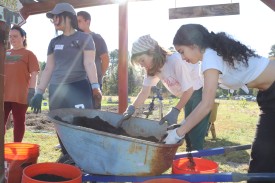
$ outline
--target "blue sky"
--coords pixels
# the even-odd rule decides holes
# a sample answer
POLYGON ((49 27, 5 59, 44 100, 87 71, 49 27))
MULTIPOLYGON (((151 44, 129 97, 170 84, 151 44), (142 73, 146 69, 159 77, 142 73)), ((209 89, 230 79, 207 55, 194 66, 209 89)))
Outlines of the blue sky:
MULTIPOLYGON (((173 38, 176 31, 182 24, 191 23, 198 23, 203 25, 209 29, 209 31, 218 32, 223 31, 230 35, 234 38, 249 46, 260 54, 267 57, 272 45, 275 45, 275 12, 259 0, 151 0, 153 1, 135 2, 128 3, 128 46, 130 51, 132 43, 139 37, 146 34, 150 34, 163 46, 167 48, 171 47, 173 38), (240 15, 220 16, 212 17, 194 18, 169 20, 169 8, 204 5, 231 3, 237 3, 240 2, 240 15)), ((104 37, 110 51, 118 48, 118 4, 76 9, 76 11, 84 10, 89 12, 92 17, 91 27, 94 32, 99 33, 104 37)), ((46 61, 47 48, 51 38, 55 37, 55 32, 54 27, 44 14, 30 16, 27 20, 27 22, 23 27, 27 33, 28 49, 32 50, 37 56, 40 61, 46 61)))

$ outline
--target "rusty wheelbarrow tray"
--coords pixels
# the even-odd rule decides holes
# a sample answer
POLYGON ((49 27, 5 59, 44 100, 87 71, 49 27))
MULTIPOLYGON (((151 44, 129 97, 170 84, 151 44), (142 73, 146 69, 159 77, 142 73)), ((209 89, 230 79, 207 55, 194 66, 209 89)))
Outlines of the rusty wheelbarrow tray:
MULTIPOLYGON (((96 174, 109 175, 134 176, 152 176, 161 174, 170 168, 177 150, 182 143, 174 144, 171 145, 156 143, 135 138, 100 131, 89 128, 78 126, 72 124, 74 117, 81 117, 94 118, 97 116, 103 120, 114 126, 118 126, 117 122, 123 116, 119 114, 111 112, 86 109, 58 109, 48 113, 48 117, 54 124, 57 132, 61 140, 69 154, 78 166, 88 173, 96 174), (56 120, 56 116, 62 119, 62 121, 56 120)), ((153 136, 160 140, 163 135, 165 134, 167 126, 165 125, 159 125, 157 121, 133 117, 127 121, 123 123, 122 127, 126 132, 132 136, 137 136, 148 137, 153 136)))

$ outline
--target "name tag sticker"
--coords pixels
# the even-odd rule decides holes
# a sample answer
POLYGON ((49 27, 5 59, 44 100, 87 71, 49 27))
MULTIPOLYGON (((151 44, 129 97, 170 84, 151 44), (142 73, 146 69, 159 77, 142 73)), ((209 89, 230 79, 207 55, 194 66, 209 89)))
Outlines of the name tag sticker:
POLYGON ((55 50, 63 50, 64 45, 55 45, 55 50))

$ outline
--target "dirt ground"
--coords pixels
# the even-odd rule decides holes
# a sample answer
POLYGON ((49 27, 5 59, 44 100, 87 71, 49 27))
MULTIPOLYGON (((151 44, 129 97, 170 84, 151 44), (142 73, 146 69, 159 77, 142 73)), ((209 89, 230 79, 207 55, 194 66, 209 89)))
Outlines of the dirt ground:
MULTIPOLYGON (((27 112, 26 115, 26 130, 39 131, 54 131, 54 126, 52 122, 48 120, 47 115, 48 111, 42 111, 41 113, 35 114, 31 112, 27 112)), ((143 118, 147 116, 141 113, 146 110, 148 107, 149 106, 145 105, 138 110, 137 109, 135 116, 142 116, 143 118)), ((117 113, 118 112, 118 108, 119 107, 115 106, 107 107, 102 107, 102 110, 105 111, 113 112, 117 113)), ((11 119, 11 127, 12 125, 12 117, 11 119)), ((150 119, 152 119, 151 117, 150 119)))

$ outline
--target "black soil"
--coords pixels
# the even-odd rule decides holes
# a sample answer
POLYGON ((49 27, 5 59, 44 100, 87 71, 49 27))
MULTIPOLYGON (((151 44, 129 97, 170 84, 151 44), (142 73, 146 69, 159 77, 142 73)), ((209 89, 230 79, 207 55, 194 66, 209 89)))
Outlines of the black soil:
MULTIPOLYGON (((27 112, 26 115, 26 130, 28 130, 38 132, 55 132, 55 128, 53 122, 49 120, 47 116, 49 111, 43 111, 40 113, 36 114, 32 112, 27 112)), ((136 112, 135 117, 139 117, 144 118, 145 116, 142 112, 148 109, 148 104, 144 104, 144 105, 136 110, 136 112)), ((118 107, 116 106, 102 106, 102 111, 118 113, 118 107)), ((10 115, 11 117, 9 121, 8 119, 7 127, 8 129, 13 127, 13 120, 12 115, 10 115)), ((159 120, 157 116, 152 115, 149 119, 154 120, 159 120)))
MULTIPOLYGON (((123 128, 117 128, 111 125, 107 122, 101 119, 100 117, 96 116, 95 118, 79 117, 74 117, 72 124, 78 126, 80 126, 93 129, 96 130, 114 134, 118 135, 122 135, 125 136, 139 139, 158 143, 159 141, 156 137, 152 136, 148 137, 144 137, 140 136, 136 137, 132 136, 126 132, 123 128)), ((57 116, 56 115, 54 119, 61 121, 63 120, 59 117, 57 116)), ((64 122, 66 122, 67 121, 62 121, 64 122)))
POLYGON ((31 178, 33 179, 41 181, 52 182, 62 182, 71 180, 73 179, 69 179, 61 176, 49 174, 41 174, 37 175, 31 178))

